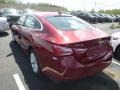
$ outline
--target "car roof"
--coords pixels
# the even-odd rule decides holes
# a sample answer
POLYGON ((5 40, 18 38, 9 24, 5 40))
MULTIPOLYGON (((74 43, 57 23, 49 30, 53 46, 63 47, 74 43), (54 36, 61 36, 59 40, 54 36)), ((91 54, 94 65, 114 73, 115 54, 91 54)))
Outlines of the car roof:
POLYGON ((35 15, 39 17, 40 16, 44 17, 48 16, 52 16, 59 15, 58 12, 34 12, 33 15, 35 15))
POLYGON ((67 14, 64 12, 36 12, 32 13, 32 14, 38 17, 42 17, 53 16, 61 15, 62 16, 73 16, 71 14, 67 14))

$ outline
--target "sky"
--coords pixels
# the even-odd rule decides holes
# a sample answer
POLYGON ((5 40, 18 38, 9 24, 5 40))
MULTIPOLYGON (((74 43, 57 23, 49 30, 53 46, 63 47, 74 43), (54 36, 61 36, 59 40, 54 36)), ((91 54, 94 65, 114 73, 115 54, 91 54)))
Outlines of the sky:
POLYGON ((93 9, 95 10, 99 10, 104 9, 104 10, 109 9, 120 9, 120 0, 18 0, 21 1, 24 3, 28 3, 26 2, 33 3, 48 3, 57 5, 66 7, 67 8, 69 9, 67 10, 82 10, 89 11, 93 9))

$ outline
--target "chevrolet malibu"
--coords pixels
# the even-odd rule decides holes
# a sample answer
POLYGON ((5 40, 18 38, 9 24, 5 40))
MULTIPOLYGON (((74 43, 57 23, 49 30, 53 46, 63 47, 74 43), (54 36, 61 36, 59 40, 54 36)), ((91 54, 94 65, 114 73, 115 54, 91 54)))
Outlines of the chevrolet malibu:
POLYGON ((22 48, 29 57, 30 62, 32 69, 35 74, 39 74, 40 70, 41 71, 50 78, 57 80, 73 80, 81 78, 84 78, 95 74, 100 71, 101 71, 107 67, 111 62, 112 56, 112 48, 110 44, 110 36, 98 29, 84 21, 83 20, 71 15, 61 13, 53 12, 35 12, 31 14, 27 14, 21 17, 19 21, 13 25, 11 29, 13 40, 17 42, 22 48))

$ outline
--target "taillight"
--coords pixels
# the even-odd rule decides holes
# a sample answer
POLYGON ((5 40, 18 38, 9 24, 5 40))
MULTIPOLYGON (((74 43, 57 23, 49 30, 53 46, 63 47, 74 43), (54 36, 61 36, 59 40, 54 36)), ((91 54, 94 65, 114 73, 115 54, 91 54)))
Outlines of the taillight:
POLYGON ((58 46, 54 45, 53 48, 53 50, 56 56, 61 56, 72 55, 73 53, 72 49, 70 48, 58 46))

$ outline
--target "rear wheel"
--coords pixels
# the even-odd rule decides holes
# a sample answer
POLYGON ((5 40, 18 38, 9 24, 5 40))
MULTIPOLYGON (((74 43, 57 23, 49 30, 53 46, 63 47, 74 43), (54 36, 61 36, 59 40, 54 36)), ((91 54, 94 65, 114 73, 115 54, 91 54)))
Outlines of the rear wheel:
POLYGON ((39 72, 39 68, 38 61, 36 55, 33 50, 30 50, 30 55, 29 56, 30 60, 30 64, 32 68, 32 71, 36 74, 40 73, 39 72))

